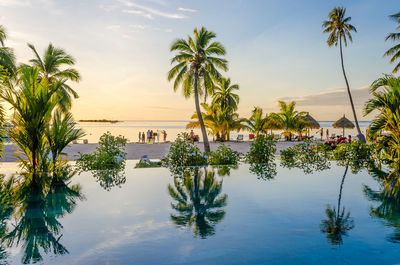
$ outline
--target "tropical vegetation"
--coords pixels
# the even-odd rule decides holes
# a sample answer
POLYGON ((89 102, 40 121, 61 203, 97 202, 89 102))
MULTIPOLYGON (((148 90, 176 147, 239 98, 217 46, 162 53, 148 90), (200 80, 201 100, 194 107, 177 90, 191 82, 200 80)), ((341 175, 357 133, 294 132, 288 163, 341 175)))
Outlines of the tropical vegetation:
POLYGON ((345 47, 347 47, 348 41, 352 42, 352 37, 351 32, 357 32, 356 28, 352 24, 348 23, 351 21, 351 17, 346 17, 346 8, 342 7, 334 7, 328 15, 328 19, 322 23, 322 27, 324 28, 323 32, 329 34, 327 42, 328 46, 330 47, 339 45, 341 64, 343 73, 350 102, 356 126, 358 133, 358 137, 361 141, 365 142, 365 138, 361 132, 358 121, 354 105, 352 96, 349 85, 344 66, 342 44, 343 41, 345 47))
MULTIPOLYGON (((384 54, 384 56, 389 57, 390 57, 390 63, 392 64, 397 62, 400 58, 400 12, 397 13, 389 16, 390 20, 391 19, 398 23, 397 28, 396 28, 398 32, 388 34, 385 40, 385 41, 389 41, 396 42, 395 46, 394 46, 387 50, 384 54)), ((395 66, 395 67, 392 72, 393 74, 397 73, 400 68, 400 60, 395 66)))

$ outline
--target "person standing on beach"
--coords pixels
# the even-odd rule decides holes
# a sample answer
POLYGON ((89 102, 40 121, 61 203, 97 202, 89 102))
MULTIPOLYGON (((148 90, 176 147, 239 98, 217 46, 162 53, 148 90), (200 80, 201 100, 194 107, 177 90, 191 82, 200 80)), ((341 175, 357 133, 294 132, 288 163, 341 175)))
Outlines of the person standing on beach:
POLYGON ((159 144, 160 140, 159 142, 160 137, 160 133, 157 129, 157 141, 159 144))
POLYGON ((141 136, 142 136, 141 132, 139 132, 138 139, 138 143, 142 142, 141 141, 141 136))
POLYGON ((326 129, 326 138, 328 141, 329 137, 329 129, 326 129))
POLYGON ((166 142, 167 134, 165 130, 164 129, 163 134, 164 142, 166 142))
POLYGON ((145 143, 145 132, 143 132, 141 137, 142 141, 142 143, 145 143))
POLYGON ((147 132, 147 142, 150 143, 151 139, 151 134, 149 129, 147 132))
POLYGON ((321 140, 323 140, 323 133, 324 131, 322 127, 320 131, 321 140))
POLYGON ((150 135, 149 142, 152 143, 153 139, 153 130, 150 130, 150 135))

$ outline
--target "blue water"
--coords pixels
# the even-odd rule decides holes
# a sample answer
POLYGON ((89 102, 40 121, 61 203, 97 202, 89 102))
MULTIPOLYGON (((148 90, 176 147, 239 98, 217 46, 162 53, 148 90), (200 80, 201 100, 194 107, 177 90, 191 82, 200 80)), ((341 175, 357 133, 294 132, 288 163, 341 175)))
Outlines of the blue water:
MULTIPOLYGON (((392 239, 400 220, 392 215, 385 219, 371 215, 371 210, 383 204, 379 201, 373 201, 364 193, 365 186, 377 191, 382 189, 381 183, 364 171, 352 173, 350 168, 344 180, 340 207, 349 213, 354 226, 336 242, 330 241, 320 227, 322 220, 327 219, 326 205, 337 206, 340 188, 345 168, 334 165, 326 171, 305 174, 299 169, 280 168, 278 160, 277 175, 269 179, 261 179, 251 172, 248 165, 240 165, 238 169, 231 169, 228 175, 220 176, 211 167, 207 169, 209 180, 214 181, 215 192, 201 194, 202 204, 207 201, 219 207, 206 209, 200 208, 190 211, 179 211, 171 206, 177 203, 168 190, 168 185, 177 192, 177 187, 169 171, 163 168, 149 169, 134 169, 134 161, 128 161, 125 171, 106 182, 103 175, 87 173, 74 176, 71 183, 66 185, 80 184, 82 198, 76 200, 76 206, 70 212, 66 211, 56 219, 63 226, 54 235, 69 253, 55 255, 50 247, 47 253, 39 246, 43 264, 320 264, 394 264, 400 262, 400 246, 392 239), (200 212, 205 212, 202 219, 200 212)), ((20 264, 24 251, 23 237, 19 243, 5 249, 8 256, 7 261, 11 264, 20 264)), ((205 169, 200 169, 199 179, 204 181, 205 169)), ((10 221, 10 229, 19 222, 10 221)), ((64 198, 60 193, 55 197, 64 198)), ((189 205, 194 203, 188 199, 189 205)))

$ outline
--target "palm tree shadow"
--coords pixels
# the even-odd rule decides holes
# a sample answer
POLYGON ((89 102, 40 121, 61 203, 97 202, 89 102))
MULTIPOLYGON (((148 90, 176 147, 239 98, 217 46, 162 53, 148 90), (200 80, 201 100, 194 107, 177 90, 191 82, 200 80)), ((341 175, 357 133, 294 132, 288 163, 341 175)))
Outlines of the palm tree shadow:
POLYGON ((341 210, 341 202, 343 187, 346 175, 347 175, 348 167, 347 165, 341 182, 337 208, 334 206, 332 207, 328 204, 325 211, 327 218, 321 221, 320 229, 322 233, 325 233, 329 243, 332 245, 339 245, 343 244, 343 236, 348 235, 348 231, 352 230, 354 227, 354 220, 350 216, 350 212, 346 212, 344 206, 341 210))
POLYGON ((168 187, 169 194, 174 201, 170 206, 177 212, 170 215, 171 220, 176 226, 184 228, 186 227, 192 229, 195 237, 206 238, 215 234, 215 226, 222 221, 225 215, 225 210, 223 209, 227 204, 227 194, 221 195, 223 181, 217 181, 214 171, 209 171, 205 168, 194 168, 189 171, 186 171, 182 178, 174 177, 174 185, 169 184, 168 187))

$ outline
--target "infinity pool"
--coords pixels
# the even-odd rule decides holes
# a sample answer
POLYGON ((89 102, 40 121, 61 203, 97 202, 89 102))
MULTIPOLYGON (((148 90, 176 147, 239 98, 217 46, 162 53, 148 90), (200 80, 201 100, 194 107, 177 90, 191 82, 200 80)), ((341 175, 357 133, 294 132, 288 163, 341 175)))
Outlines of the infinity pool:
POLYGON ((384 194, 382 184, 364 171, 354 174, 351 170, 332 164, 330 169, 306 174, 302 170, 282 168, 277 161, 276 175, 263 179, 250 171, 248 165, 241 165, 236 169, 224 169, 202 168, 183 179, 175 179, 165 168, 143 169, 134 169, 135 161, 128 161, 125 172, 112 175, 98 172, 76 175, 68 182, 55 184, 52 197, 46 198, 44 203, 26 203, 23 218, 9 218, 3 242, 0 263, 17 264, 36 261, 40 264, 222 264, 392 264, 400 262, 400 206, 396 194, 384 194))

